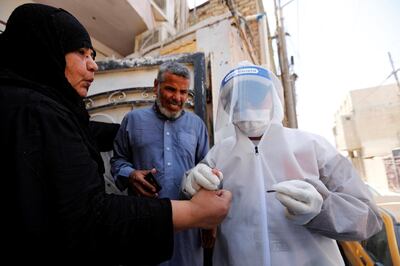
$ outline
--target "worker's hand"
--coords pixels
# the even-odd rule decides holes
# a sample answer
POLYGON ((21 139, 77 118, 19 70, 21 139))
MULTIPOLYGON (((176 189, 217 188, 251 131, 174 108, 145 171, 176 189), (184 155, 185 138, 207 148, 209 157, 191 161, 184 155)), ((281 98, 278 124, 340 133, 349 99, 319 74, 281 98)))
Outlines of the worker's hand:
POLYGON ((183 191, 186 195, 192 196, 198 192, 202 188, 209 190, 217 190, 223 178, 223 174, 219 170, 215 168, 213 169, 206 165, 202 163, 200 163, 190 170, 189 174, 186 177, 183 184, 183 191))
POLYGON ((217 231, 217 227, 215 227, 211 229, 202 229, 201 232, 202 247, 205 248, 213 248, 215 243, 217 231))
POLYGON ((156 188, 151 184, 147 181, 145 180, 145 176, 149 173, 155 174, 157 172, 155 168, 154 168, 150 170, 135 170, 130 174, 129 179, 129 184, 130 182, 132 188, 139 196, 143 196, 151 198, 154 198, 158 196, 156 192, 156 188))
POLYGON ((289 181, 284 181, 274 185, 272 187, 276 192, 275 196, 286 208, 286 217, 294 222, 295 224, 302 225, 306 224, 310 221, 317 215, 320 213, 323 201, 323 199, 319 192, 310 184, 304 181, 300 180, 291 180, 289 181))

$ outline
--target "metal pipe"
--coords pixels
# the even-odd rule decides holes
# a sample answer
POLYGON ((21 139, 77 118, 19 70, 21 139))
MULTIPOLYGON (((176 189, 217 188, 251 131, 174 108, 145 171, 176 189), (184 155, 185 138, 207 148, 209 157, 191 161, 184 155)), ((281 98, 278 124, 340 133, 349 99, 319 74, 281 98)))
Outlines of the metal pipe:
POLYGON ((249 21, 257 20, 258 24, 259 37, 260 47, 260 54, 261 64, 266 66, 269 70, 273 71, 273 65, 271 61, 271 56, 269 56, 270 47, 269 46, 269 36, 267 26, 267 15, 265 12, 261 13, 260 13, 252 15, 246 16, 244 20, 249 21))

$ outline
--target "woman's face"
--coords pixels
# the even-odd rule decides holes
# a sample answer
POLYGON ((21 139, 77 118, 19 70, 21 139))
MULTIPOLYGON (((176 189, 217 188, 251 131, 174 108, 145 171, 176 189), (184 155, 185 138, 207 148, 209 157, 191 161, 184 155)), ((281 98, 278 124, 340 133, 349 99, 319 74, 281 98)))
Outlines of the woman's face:
POLYGON ((94 72, 98 69, 97 65, 94 60, 93 55, 93 51, 89 48, 81 48, 76 51, 67 53, 65 56, 66 65, 65 70, 65 76, 68 81, 81 97, 86 97, 90 86, 94 79, 94 72))

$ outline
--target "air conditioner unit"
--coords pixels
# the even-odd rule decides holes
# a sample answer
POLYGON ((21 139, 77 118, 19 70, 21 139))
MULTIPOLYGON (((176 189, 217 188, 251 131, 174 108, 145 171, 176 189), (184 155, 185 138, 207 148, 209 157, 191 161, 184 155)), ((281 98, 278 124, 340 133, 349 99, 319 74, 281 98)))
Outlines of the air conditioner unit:
POLYGON ((176 33, 174 28, 167 23, 163 23, 151 30, 147 31, 144 32, 136 36, 135 41, 135 52, 139 52, 145 50, 146 48, 156 44, 169 38, 174 35, 176 33))
POLYGON ((399 158, 400 160, 400 147, 398 148, 396 148, 392 150, 392 156, 395 158, 399 158))

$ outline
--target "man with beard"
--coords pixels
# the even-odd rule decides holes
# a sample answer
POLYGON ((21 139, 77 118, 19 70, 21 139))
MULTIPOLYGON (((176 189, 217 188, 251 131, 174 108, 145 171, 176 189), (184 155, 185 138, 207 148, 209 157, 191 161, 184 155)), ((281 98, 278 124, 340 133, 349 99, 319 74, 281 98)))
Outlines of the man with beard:
MULTIPOLYGON (((135 194, 141 197, 178 199, 181 181, 184 172, 192 168, 201 161, 208 151, 208 135, 206 126, 200 118, 193 113, 184 111, 183 107, 188 97, 190 82, 190 74, 188 69, 182 64, 175 62, 166 62, 160 66, 157 77, 154 82, 154 91, 156 95, 156 101, 152 107, 133 110, 126 115, 123 120, 114 144, 114 155, 111 160, 112 172, 117 185, 122 190, 128 188, 128 194, 135 194), (157 191, 155 186, 144 177, 151 173, 161 187, 161 191, 157 191)), ((200 231, 195 229, 181 232, 175 235, 174 244, 175 242, 174 254, 171 260, 162 265, 203 265, 203 255, 200 240, 200 231)))

